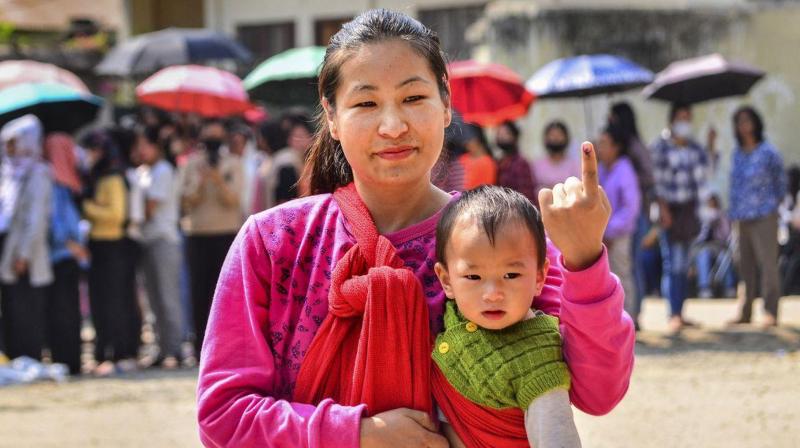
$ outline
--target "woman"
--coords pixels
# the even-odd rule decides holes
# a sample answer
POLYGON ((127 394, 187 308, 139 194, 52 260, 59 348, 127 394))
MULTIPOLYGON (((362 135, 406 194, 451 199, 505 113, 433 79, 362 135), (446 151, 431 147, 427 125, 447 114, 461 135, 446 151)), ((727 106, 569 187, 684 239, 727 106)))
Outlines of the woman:
POLYGON ((186 215, 182 222, 186 237, 186 257, 188 264, 195 339, 195 354, 198 359, 216 283, 225 257, 242 223, 239 193, 242 189, 243 173, 241 159, 223 146, 227 132, 220 121, 208 121, 201 131, 201 143, 203 150, 192 154, 184 167, 181 186, 183 209, 186 215))
POLYGON ((89 254, 83 244, 79 225, 80 213, 75 200, 82 192, 83 187, 77 168, 77 160, 74 141, 67 133, 52 133, 45 138, 44 151, 46 160, 50 162, 53 175, 53 189, 50 240, 51 260, 53 265, 54 281, 48 288, 46 310, 48 343, 53 361, 67 365, 71 375, 81 374, 81 320, 79 282, 81 274, 81 264, 89 262, 89 254))
POLYGON ((739 304, 738 316, 731 323, 750 323, 753 303, 759 289, 764 300, 765 316, 763 326, 777 326, 780 292, 778 269, 777 210, 786 192, 786 177, 780 152, 764 137, 764 124, 759 114, 752 107, 744 106, 733 114, 733 124, 738 145, 734 151, 731 175, 730 204, 729 215, 739 228, 740 274, 745 284, 745 295, 739 304))
POLYGON ((544 132, 544 143, 547 154, 535 160, 532 166, 533 176, 537 181, 537 192, 543 189, 551 189, 557 184, 563 182, 571 176, 580 176, 580 161, 570 156, 567 151, 570 140, 569 132, 565 124, 560 121, 553 121, 546 126, 544 132))
POLYGON ((52 191, 52 181, 49 167, 42 159, 42 124, 34 115, 26 115, 9 122, 0 130, 0 143, 3 149, 2 172, 0 176, 0 246, 2 250, 0 257, 0 280, 2 287, 0 302, 7 356, 12 359, 22 355, 41 360, 45 336, 45 312, 46 286, 53 281, 48 242, 49 221, 52 191))
POLYGON ((469 190, 477 187, 481 185, 494 185, 497 181, 497 165, 489 151, 488 142, 482 128, 478 125, 469 123, 464 126, 470 130, 469 135, 473 136, 464 142, 464 147, 466 152, 458 158, 464 170, 464 190, 469 190))
POLYGON ((620 127, 612 125, 606 128, 598 140, 599 180, 611 203, 612 213, 604 235, 604 241, 608 250, 611 269, 619 277, 628 300, 624 306, 635 322, 638 322, 638 308, 632 303, 636 299, 631 261, 631 240, 640 211, 641 200, 636 172, 628 155, 628 138, 620 127))
MULTIPOLYGON (((451 114, 445 61, 435 34, 407 15, 384 10, 370 10, 345 25, 332 39, 319 75, 319 91, 323 108, 307 171, 313 196, 289 203, 250 218, 232 246, 218 284, 204 344, 198 390, 198 415, 202 442, 208 446, 237 445, 294 446, 448 446, 427 415, 415 409, 394 409, 367 417, 363 405, 341 405, 328 398, 315 405, 291 402, 298 372, 314 335, 327 315, 331 270, 355 243, 352 231, 331 191, 356 192, 380 233, 397 249, 397 255, 413 272, 430 311, 432 331, 439 331, 445 296, 433 271, 435 257, 434 232, 440 211, 453 197, 430 184, 430 173, 440 154, 451 114)), ((633 324, 621 310, 623 295, 609 272, 601 238, 610 209, 597 183, 593 148, 585 146, 585 185, 576 178, 540 195, 549 236, 564 254, 549 246, 552 264, 545 293, 534 305, 550 313, 560 313, 566 336, 565 355, 573 374, 572 403, 593 415, 607 412, 625 395, 632 366, 633 324)))
MULTIPOLYGON (((285 131, 286 145, 272 155, 268 170, 264 176, 264 187, 262 203, 265 208, 270 208, 301 196, 299 191, 305 156, 311 141, 311 133, 307 119, 297 115, 289 115, 283 119, 286 127, 285 131)), ((282 143, 283 137, 275 138, 275 143, 282 143)))
POLYGON ((132 296, 125 291, 128 253, 125 237, 125 227, 127 203, 127 192, 120 155, 117 146, 106 131, 96 131, 86 137, 83 143, 87 149, 90 169, 88 176, 83 207, 84 215, 91 225, 89 236, 89 248, 91 259, 88 281, 92 320, 96 331, 95 350, 95 359, 98 364, 92 372, 97 376, 108 376, 116 371, 125 372, 135 369, 138 353, 140 328, 133 328, 132 323, 137 322, 131 316, 139 313, 137 304, 132 300, 132 296))
POLYGON ((503 186, 511 188, 521 193, 529 199, 532 203, 537 204, 535 187, 536 183, 533 177, 530 163, 519 153, 519 141, 520 131, 516 124, 510 121, 506 121, 498 127, 496 137, 496 144, 504 154, 498 163, 497 185, 503 186))
POLYGON ((166 149, 158 143, 158 130, 153 128, 139 128, 136 137, 136 153, 142 165, 137 171, 136 183, 144 203, 144 219, 141 225, 141 263, 145 286, 150 306, 156 318, 155 327, 159 348, 159 357, 152 362, 145 362, 145 366, 158 365, 165 369, 177 369, 182 359, 181 345, 182 341, 183 315, 181 307, 180 272, 183 260, 178 229, 179 205, 178 183, 173 167, 166 158, 166 149))

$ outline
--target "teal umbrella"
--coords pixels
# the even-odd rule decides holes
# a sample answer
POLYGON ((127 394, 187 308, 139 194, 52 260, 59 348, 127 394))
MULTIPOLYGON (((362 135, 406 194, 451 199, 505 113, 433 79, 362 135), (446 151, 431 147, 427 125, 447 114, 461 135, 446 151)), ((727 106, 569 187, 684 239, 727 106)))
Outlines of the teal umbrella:
POLYGON ((317 79, 325 54, 325 47, 314 46, 291 49, 271 57, 259 64, 243 81, 244 86, 252 99, 262 100, 269 104, 283 106, 300 105, 313 106, 318 102, 317 87, 317 79))
POLYGON ((94 120, 103 102, 101 98, 94 95, 76 90, 72 87, 57 83, 28 83, 20 84, 0 90, 0 126, 14 119, 27 114, 34 114, 40 119, 47 132, 56 131, 72 132, 94 120))

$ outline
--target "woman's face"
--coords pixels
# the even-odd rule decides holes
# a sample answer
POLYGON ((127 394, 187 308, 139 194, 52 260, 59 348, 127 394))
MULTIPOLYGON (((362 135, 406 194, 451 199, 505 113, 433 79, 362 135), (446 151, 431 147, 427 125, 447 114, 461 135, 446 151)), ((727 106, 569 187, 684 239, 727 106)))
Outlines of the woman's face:
POLYGON ((312 135, 304 125, 294 125, 289 132, 287 142, 288 146, 303 153, 305 153, 313 142, 312 135))
POLYGON ((332 137, 340 142, 357 183, 373 186, 390 186, 413 185, 420 182, 429 182, 431 169, 438 159, 443 146, 444 130, 450 123, 451 115, 449 105, 442 101, 435 76, 424 58, 416 53, 408 44, 398 40, 389 41, 362 46, 340 68, 340 83, 335 94, 335 109, 323 100, 332 137))
POLYGON ((603 132, 598 139, 598 157, 601 162, 607 165, 614 162, 617 158, 619 154, 619 147, 607 132, 603 132))
POLYGON ((496 135, 496 141, 498 145, 507 144, 516 144, 516 138, 510 129, 506 125, 502 125, 498 127, 496 135))
POLYGON ((755 127, 752 119, 749 114, 745 113, 739 113, 736 119, 736 126, 738 135, 743 136, 752 136, 755 132, 755 127))
POLYGON ((145 136, 140 135, 137 137, 136 148, 136 153, 140 161, 145 164, 150 165, 154 163, 158 160, 159 156, 159 152, 155 145, 149 142, 145 136))

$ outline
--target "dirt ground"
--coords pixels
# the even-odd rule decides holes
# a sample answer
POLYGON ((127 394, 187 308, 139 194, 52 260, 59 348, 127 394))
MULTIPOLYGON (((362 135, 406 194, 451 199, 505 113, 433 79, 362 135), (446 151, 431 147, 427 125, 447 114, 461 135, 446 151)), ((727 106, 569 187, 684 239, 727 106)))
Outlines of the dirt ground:
MULTIPOLYGON (((628 394, 614 411, 604 417, 592 417, 576 411, 576 420, 585 448, 656 447, 800 447, 800 296, 782 301, 782 327, 768 331, 747 327, 724 329, 723 322, 733 314, 733 302, 728 300, 692 300, 687 305, 687 316, 702 323, 702 329, 687 331, 681 337, 671 338, 665 335, 665 308, 662 300, 648 300, 645 307, 644 332, 639 336, 636 365, 628 394)), ((61 384, 40 384, 0 389, 0 447, 199 447, 194 414, 194 394, 197 370, 184 370, 170 373, 154 371, 110 379, 84 379, 61 384)))

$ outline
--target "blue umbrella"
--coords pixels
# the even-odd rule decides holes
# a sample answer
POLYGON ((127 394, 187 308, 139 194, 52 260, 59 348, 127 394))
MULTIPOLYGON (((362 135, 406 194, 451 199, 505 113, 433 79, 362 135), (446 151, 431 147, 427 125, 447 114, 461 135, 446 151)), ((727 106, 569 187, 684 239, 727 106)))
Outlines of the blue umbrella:
POLYGON ((14 119, 30 113, 36 115, 42 122, 46 131, 64 131, 70 133, 94 120, 103 102, 101 98, 94 95, 76 90, 66 85, 55 83, 24 83, 0 90, 0 126, 14 119))
POLYGON ((585 97, 600 94, 619 92, 646 85, 652 82, 654 76, 652 72, 624 58, 611 55, 599 54, 601 55, 585 55, 557 60, 549 63, 535 73, 526 83, 526 88, 536 94, 537 99, 585 97))
POLYGON ((238 62, 249 62, 252 58, 251 53, 239 43, 223 34, 212 30, 196 29, 169 28, 162 30, 137 36, 113 48, 95 68, 95 72, 102 75, 124 76, 141 75, 149 75, 167 66, 206 62, 213 60, 234 60, 238 62))

